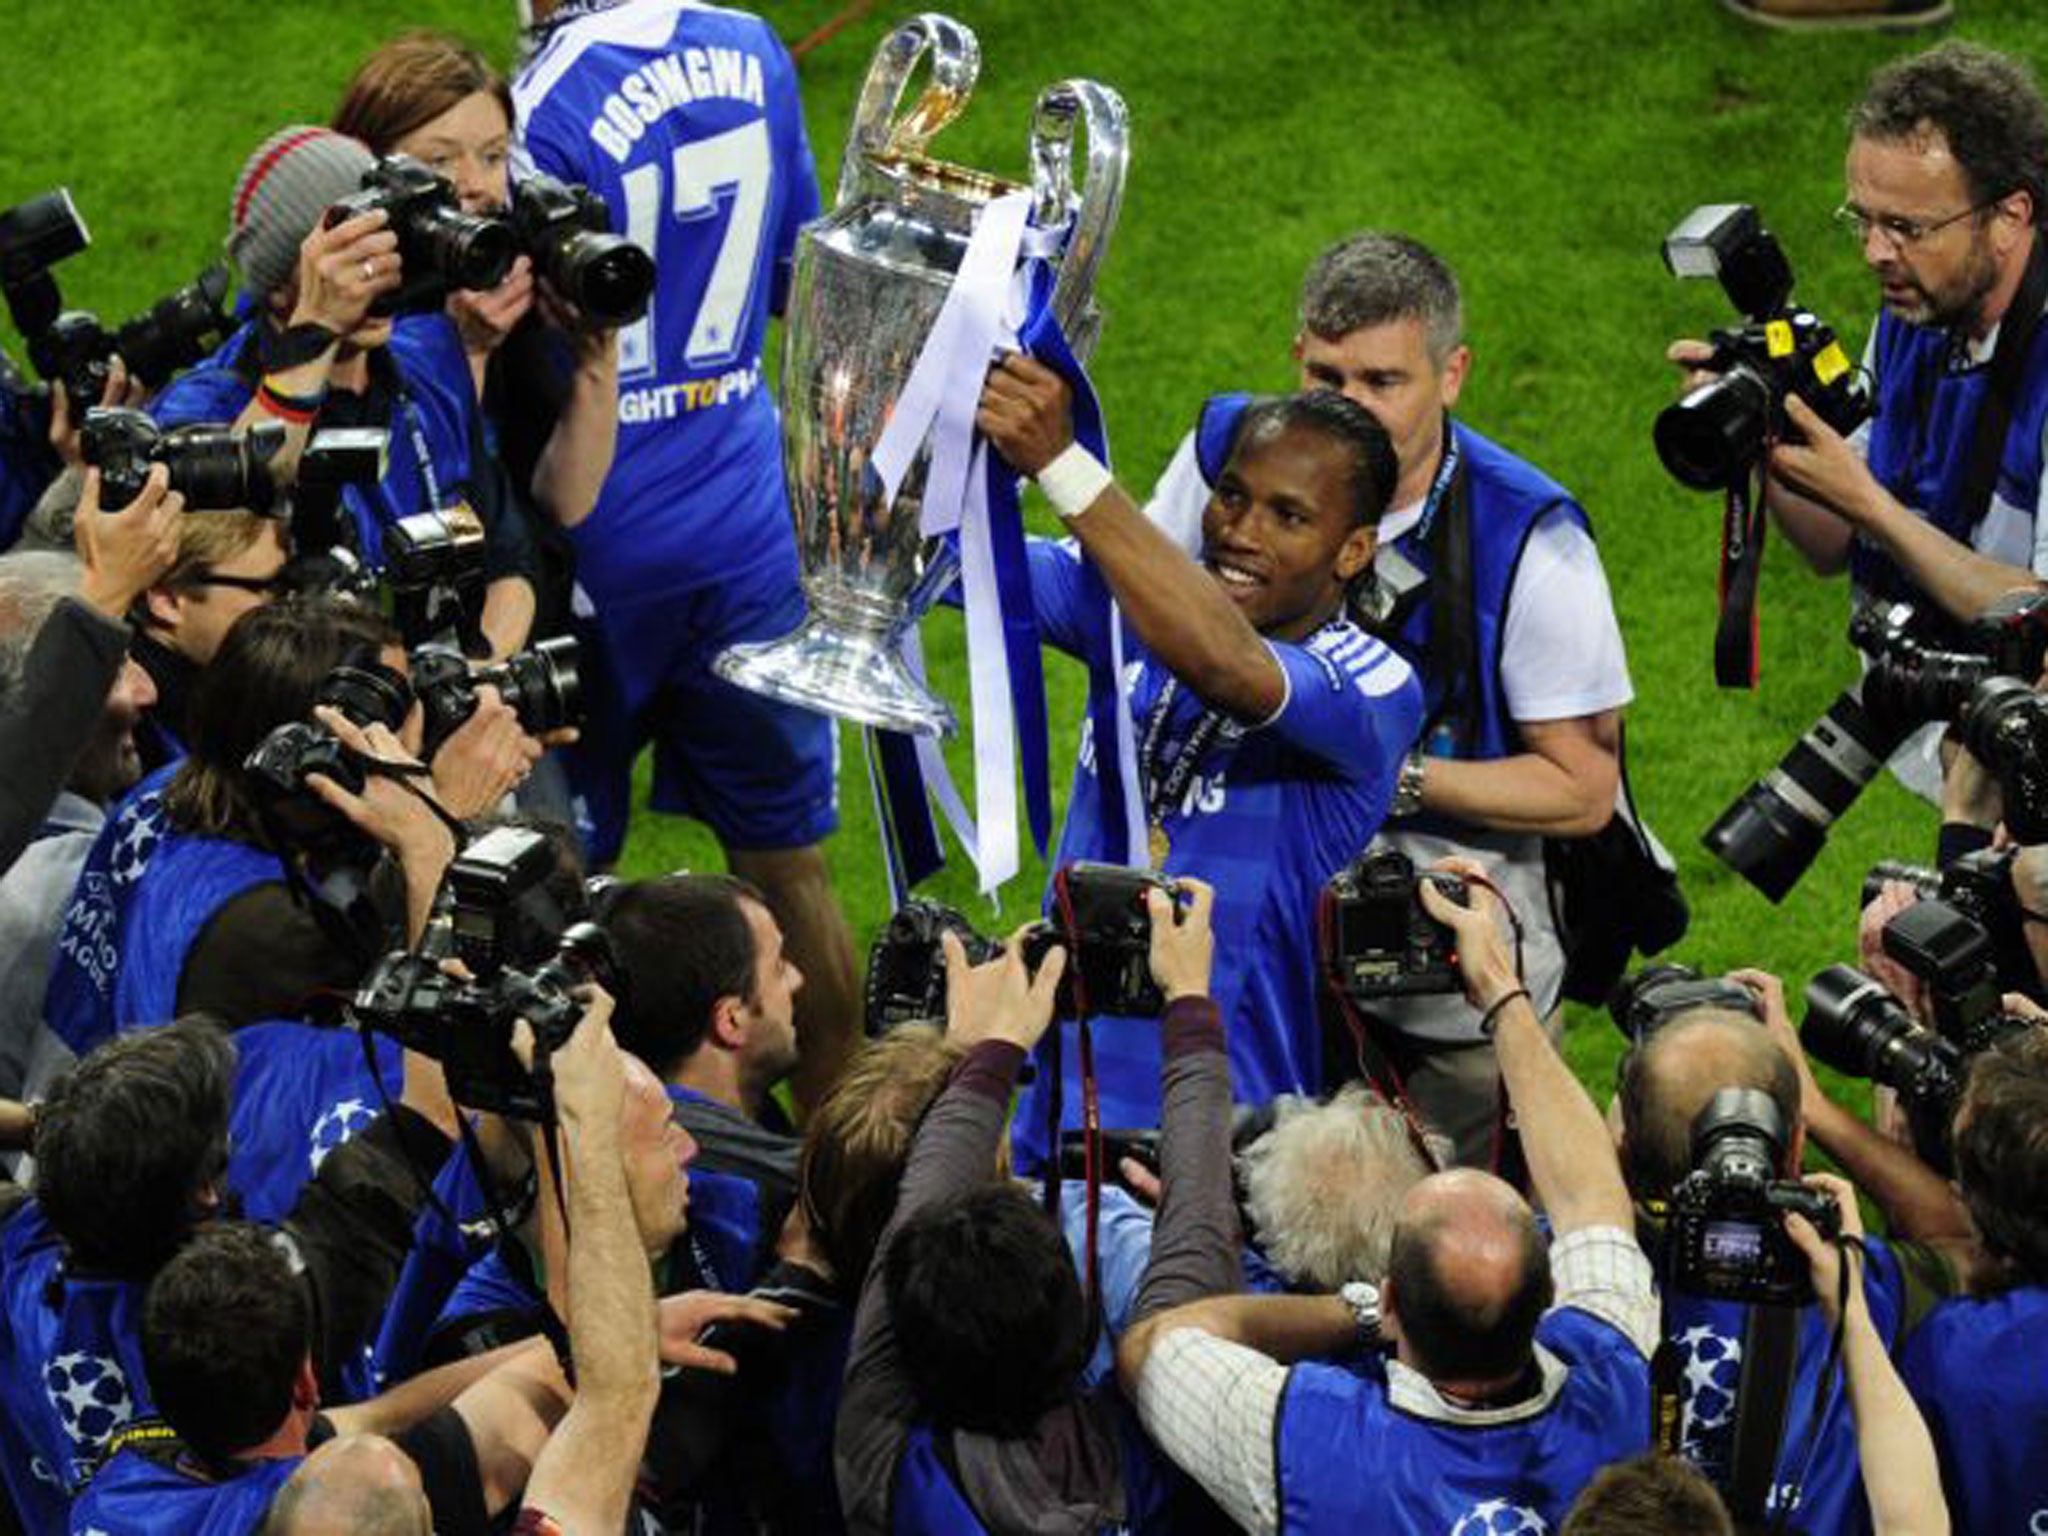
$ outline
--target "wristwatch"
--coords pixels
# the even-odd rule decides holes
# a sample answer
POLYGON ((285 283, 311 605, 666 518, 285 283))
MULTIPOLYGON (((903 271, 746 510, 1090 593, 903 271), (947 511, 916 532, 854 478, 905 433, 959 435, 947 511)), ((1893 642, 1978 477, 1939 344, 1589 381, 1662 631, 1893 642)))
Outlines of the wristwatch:
POLYGON ((1388 818, 1411 816, 1421 809, 1423 784, 1426 770, 1426 761, 1422 748, 1418 746, 1410 751, 1402 761, 1393 795, 1387 813, 1388 818))
POLYGON ((1381 1323, 1382 1317, 1379 1288, 1365 1281, 1350 1281, 1341 1286, 1337 1292, 1338 1298, 1352 1311, 1360 1347, 1371 1347, 1381 1342, 1381 1323))
POLYGON ((261 331, 260 355, 265 373, 287 371, 315 360, 335 346, 339 338, 335 332, 316 321, 305 321, 276 332, 264 327, 261 331))

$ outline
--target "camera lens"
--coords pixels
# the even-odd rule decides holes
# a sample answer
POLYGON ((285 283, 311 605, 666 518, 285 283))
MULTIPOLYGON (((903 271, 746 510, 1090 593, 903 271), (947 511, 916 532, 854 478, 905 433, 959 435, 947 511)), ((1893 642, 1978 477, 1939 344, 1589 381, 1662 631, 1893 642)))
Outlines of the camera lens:
POLYGON ((443 208, 420 215, 417 228, 427 265, 455 289, 482 290, 496 287, 506 276, 518 251, 512 228, 502 220, 468 215, 443 208))
POLYGON ((1907 642, 1877 660, 1865 677, 1862 694, 1871 716, 1888 727, 1907 732, 1925 722, 1954 720, 1961 712, 1975 686, 1990 674, 1990 664, 1985 658, 1967 653, 1926 650, 1907 642))
POLYGON ((1771 772, 1751 787, 1710 826, 1702 842, 1714 854, 1774 902, 1780 901, 1804 873, 1824 845, 1827 826, 1848 808, 1907 733, 1900 727, 1871 719, 1854 685, 1839 696, 1771 772))
POLYGON ((642 318, 656 281, 653 261, 644 250, 617 235, 577 231, 558 240, 535 262, 543 278, 593 321, 608 327, 618 327, 642 318))
POLYGON ((181 429, 166 435, 154 456, 169 467, 170 487, 184 494, 187 511, 247 509, 259 513, 268 512, 276 498, 276 487, 267 465, 284 444, 285 430, 281 423, 260 423, 243 431, 213 428, 181 429))
POLYGON ((542 735, 577 723, 582 717, 578 643, 571 637, 557 637, 541 642, 527 652, 511 656, 500 667, 476 674, 476 682, 494 684, 529 734, 542 735))
POLYGON ((1921 1026, 1889 992, 1871 978, 1847 965, 1834 965, 1820 972, 1807 987, 1808 1012, 1801 1028, 1801 1041, 1816 1059, 1840 1072, 1883 1084, 1914 1100, 1952 1096, 1961 1079, 1961 1057, 1953 1044, 1921 1026))
POLYGON ((1766 383, 1748 367, 1738 366, 1698 387, 1660 413, 1652 429, 1655 445, 1666 470, 1683 484, 1701 491, 1737 486, 1763 455, 1771 399, 1766 383))

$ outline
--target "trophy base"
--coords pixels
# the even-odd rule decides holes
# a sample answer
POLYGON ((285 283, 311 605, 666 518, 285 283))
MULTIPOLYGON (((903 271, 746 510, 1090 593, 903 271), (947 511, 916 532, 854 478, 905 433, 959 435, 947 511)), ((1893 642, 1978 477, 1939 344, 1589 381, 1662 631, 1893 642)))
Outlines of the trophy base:
POLYGON ((712 664, 717 675, 734 685, 798 707, 861 724, 922 736, 950 737, 958 727, 953 709, 914 677, 895 646, 871 635, 850 634, 822 625, 813 614, 800 628, 774 641, 739 644, 725 649, 712 664))

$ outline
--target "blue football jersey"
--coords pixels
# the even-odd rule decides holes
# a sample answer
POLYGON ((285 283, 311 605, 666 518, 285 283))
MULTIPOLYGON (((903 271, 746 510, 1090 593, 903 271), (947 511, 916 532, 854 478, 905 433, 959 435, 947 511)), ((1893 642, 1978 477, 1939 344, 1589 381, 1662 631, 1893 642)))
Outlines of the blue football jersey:
POLYGON ((749 14, 674 0, 630 0, 568 20, 553 31, 515 83, 515 174, 542 172, 592 187, 609 205, 614 226, 653 254, 659 277, 648 315, 620 335, 619 432, 614 466, 592 515, 573 532, 581 583, 598 604, 649 599, 718 581, 791 544, 776 411, 763 376, 761 354, 768 316, 782 303, 797 231, 820 207, 791 59, 769 25, 749 14))
MULTIPOLYGON (((1421 691, 1408 664, 1383 644, 1339 620, 1298 644, 1267 642, 1289 678, 1287 699, 1273 719, 1255 727, 1227 721, 1201 751, 1177 801, 1164 810, 1162 826, 1170 844, 1164 873, 1199 877, 1215 887, 1212 993, 1226 1021, 1233 1091, 1239 1102, 1262 1103, 1283 1092, 1319 1093, 1323 1075, 1314 952, 1317 901, 1323 884, 1367 846, 1384 816, 1400 763, 1421 727, 1421 691)), ((1155 1127, 1160 1117, 1158 1021, 1102 1018, 1093 1027, 1102 1126, 1155 1127)), ((1086 580, 1079 554, 1067 545, 1035 540, 1030 549, 1033 603, 1044 639, 1061 650, 1087 656, 1102 644, 1101 587, 1086 580)), ((1162 760, 1192 735, 1207 709, 1125 627, 1122 687, 1141 738, 1156 724, 1162 760)), ((1101 806, 1101 745, 1085 720, 1057 863, 1108 860, 1114 847, 1101 806)), ((1036 1169, 1046 1148, 1044 1093, 1050 1075, 1042 1070, 1014 1120, 1019 1165, 1036 1169)), ((1080 1124, 1079 1050, 1064 1049, 1064 1126, 1080 1124)))

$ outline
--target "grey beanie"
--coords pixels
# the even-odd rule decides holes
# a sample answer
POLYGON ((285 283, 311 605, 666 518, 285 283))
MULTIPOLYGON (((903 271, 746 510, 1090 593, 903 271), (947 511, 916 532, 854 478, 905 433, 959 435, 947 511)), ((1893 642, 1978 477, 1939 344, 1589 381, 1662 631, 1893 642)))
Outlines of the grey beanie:
POLYGON ((318 227, 327 207, 360 189, 362 177, 374 164, 374 155, 359 141, 324 127, 301 125, 282 129, 265 140, 247 160, 234 186, 227 251, 240 273, 244 292, 260 301, 295 274, 301 243, 318 227))

